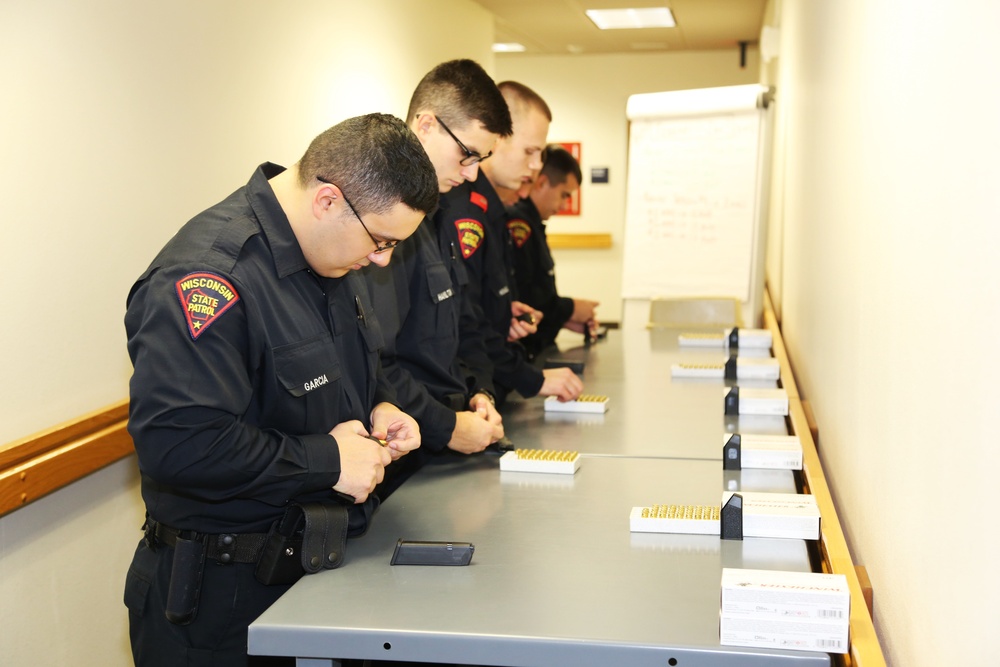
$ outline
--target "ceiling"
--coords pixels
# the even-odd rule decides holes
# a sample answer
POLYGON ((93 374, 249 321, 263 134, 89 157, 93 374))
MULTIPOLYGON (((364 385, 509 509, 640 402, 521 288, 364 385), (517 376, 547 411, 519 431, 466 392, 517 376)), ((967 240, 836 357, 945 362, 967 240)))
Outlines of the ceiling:
MULTIPOLYGON (((736 48, 741 41, 756 43, 759 38, 767 0, 472 0, 495 16, 495 41, 500 42, 519 42, 527 48, 526 54, 596 54, 725 49, 736 48), (659 7, 671 7, 677 26, 673 28, 626 30, 599 30, 583 12, 588 9, 605 9, 659 7)), ((520 54, 498 53, 496 57, 516 57, 520 54)))

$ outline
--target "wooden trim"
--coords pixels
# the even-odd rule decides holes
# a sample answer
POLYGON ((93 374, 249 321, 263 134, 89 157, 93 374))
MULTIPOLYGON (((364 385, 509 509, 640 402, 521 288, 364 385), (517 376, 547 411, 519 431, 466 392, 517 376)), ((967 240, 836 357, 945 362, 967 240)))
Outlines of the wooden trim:
POLYGON ((847 579, 852 601, 850 616, 851 647, 848 664, 852 667, 884 667, 886 663, 874 627, 871 616, 862 601, 866 600, 864 589, 860 581, 843 533, 830 490, 827 484, 800 399, 789 399, 789 416, 793 433, 799 436, 803 451, 803 480, 806 490, 815 497, 822 517, 820 547, 823 558, 824 571, 844 575, 847 579))
POLYGON ((594 249, 611 248, 613 244, 611 234, 605 233, 592 233, 588 234, 548 234, 546 236, 549 247, 555 249, 594 249))
POLYGON ((865 566, 857 565, 855 567, 860 585, 862 589, 869 615, 873 617, 873 588, 865 566))
POLYGON ((0 517, 134 452, 132 441, 126 430, 128 405, 126 400, 0 447, 0 517))
POLYGON ((820 446, 819 433, 819 429, 812 409, 811 404, 808 400, 802 399, 802 406, 810 431, 815 446, 818 450, 820 446))
POLYGON ((775 316, 769 293, 765 289, 763 315, 764 325, 772 334, 772 348, 774 355, 779 361, 781 368, 781 382, 790 399, 798 399, 799 395, 792 367, 782 338, 780 327, 775 316))

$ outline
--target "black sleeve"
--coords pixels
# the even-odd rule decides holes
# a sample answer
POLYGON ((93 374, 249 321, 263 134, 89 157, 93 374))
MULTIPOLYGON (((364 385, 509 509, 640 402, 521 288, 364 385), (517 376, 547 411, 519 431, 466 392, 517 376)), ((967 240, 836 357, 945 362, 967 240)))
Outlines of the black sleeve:
MULTIPOLYGON (((250 498, 277 506, 300 494, 334 486, 340 477, 340 458, 335 439, 327 433, 293 435, 252 425, 242 417, 253 408, 253 376, 260 357, 252 351, 247 318, 248 299, 244 297, 211 323, 211 327, 193 341, 173 287, 184 272, 157 271, 132 292, 126 316, 128 348, 135 369, 130 383, 130 430, 144 475, 163 485, 183 489, 187 497, 211 503, 236 498, 250 498)), ((249 296, 247 288, 239 286, 240 293, 249 296)))

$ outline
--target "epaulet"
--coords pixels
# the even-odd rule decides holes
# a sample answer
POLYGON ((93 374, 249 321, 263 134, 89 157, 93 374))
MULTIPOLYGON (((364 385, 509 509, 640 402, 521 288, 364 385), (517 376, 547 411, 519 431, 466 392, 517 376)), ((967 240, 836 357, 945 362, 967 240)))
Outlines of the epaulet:
POLYGON ((470 199, 471 203, 477 206, 486 212, 488 208, 488 201, 486 197, 480 193, 473 190, 470 194, 470 199))

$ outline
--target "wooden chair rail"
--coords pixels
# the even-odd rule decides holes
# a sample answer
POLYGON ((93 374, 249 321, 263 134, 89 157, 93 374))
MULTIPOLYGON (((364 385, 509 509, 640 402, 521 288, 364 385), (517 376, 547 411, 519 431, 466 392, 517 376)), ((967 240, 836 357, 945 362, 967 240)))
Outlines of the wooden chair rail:
POLYGON ((553 233, 546 236, 550 248, 557 249, 592 249, 611 248, 613 244, 611 234, 605 233, 573 234, 561 234, 553 233))
POLYGON ((774 355, 779 361, 781 368, 781 382, 790 399, 799 397, 793 369, 781 336, 780 327, 775 316, 769 293, 765 289, 764 296, 764 309, 763 314, 764 326, 772 332, 773 348, 774 355))
POLYGON ((0 447, 0 517, 134 452, 132 442, 126 430, 128 404, 125 400, 25 438, 0 447))
POLYGON ((822 517, 820 546, 824 571, 844 575, 847 580, 852 600, 850 616, 850 652, 843 657, 844 667, 885 667, 886 662, 874 628, 871 611, 871 584, 864 569, 856 567, 850 553, 821 463, 813 435, 816 425, 808 418, 795 386, 794 377, 769 296, 765 290, 764 311, 765 326, 772 331, 774 353, 782 365, 782 381, 789 394, 789 418, 792 433, 798 435, 803 448, 803 464, 802 475, 804 489, 815 497, 822 517))

